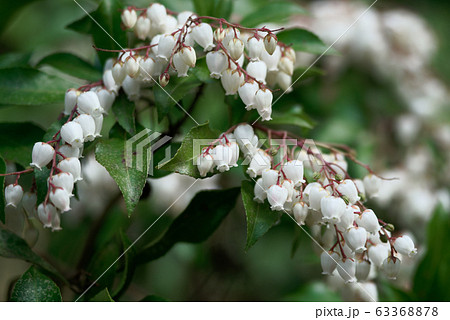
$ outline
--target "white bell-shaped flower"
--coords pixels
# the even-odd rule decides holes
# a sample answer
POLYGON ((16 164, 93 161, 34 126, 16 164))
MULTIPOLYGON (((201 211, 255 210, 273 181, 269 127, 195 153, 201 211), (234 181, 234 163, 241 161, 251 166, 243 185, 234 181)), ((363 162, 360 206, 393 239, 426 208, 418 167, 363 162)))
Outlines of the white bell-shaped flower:
POLYGON ((16 208, 22 199, 23 195, 23 188, 19 185, 9 184, 11 185, 6 186, 5 191, 5 195, 6 207, 10 206, 16 208))
POLYGON ((69 145, 66 144, 59 147, 58 152, 62 154, 65 157, 72 157, 79 158, 81 155, 80 148, 73 147, 69 145))
POLYGON ((401 261, 399 258, 390 256, 384 260, 381 267, 384 273, 388 278, 389 279, 395 280, 400 270, 401 261))
POLYGON ((70 115, 75 107, 76 106, 78 97, 80 93, 78 90, 72 88, 68 90, 67 90, 65 94, 64 107, 64 114, 66 115, 70 115))
POLYGON ((272 185, 267 191, 267 198, 271 206, 271 210, 278 211, 282 211, 283 209, 288 196, 288 190, 278 185, 272 185))
POLYGON ((332 224, 336 224, 340 222, 340 218, 344 213, 346 209, 346 204, 342 198, 331 196, 326 196, 321 199, 321 211, 323 216, 323 220, 332 224))
POLYGON ((139 100, 140 96, 140 90, 141 86, 140 83, 141 82, 136 79, 127 76, 124 81, 122 85, 122 87, 127 96, 130 101, 135 101, 139 100))
POLYGON ((122 12, 121 19, 124 26, 127 29, 133 28, 135 26, 137 19, 137 14, 135 10, 131 8, 128 8, 122 12))
POLYGON ((263 203, 267 196, 266 190, 264 189, 263 184, 262 178, 259 178, 256 182, 254 188, 254 196, 253 200, 259 203, 263 203))
POLYGON ((267 70, 270 71, 279 71, 278 66, 278 64, 281 58, 281 51, 279 46, 277 46, 273 54, 271 55, 267 53, 269 52, 263 51, 261 55, 261 60, 264 61, 267 66, 267 70))
POLYGON ((320 186, 319 187, 315 187, 311 188, 309 195, 309 208, 315 211, 321 211, 321 199, 327 196, 330 195, 329 191, 328 191, 320 186))
POLYGON ((329 251, 330 252, 324 251, 321 254, 321 260, 322 274, 332 276, 337 266, 337 263, 341 260, 339 254, 335 252, 329 251))
POLYGON ((380 229, 380 226, 378 220, 378 218, 374 212, 370 209, 365 209, 362 213, 357 219, 355 219, 356 223, 360 226, 364 228, 369 232, 373 234, 377 234, 380 229))
POLYGON ((45 203, 41 203, 37 208, 38 216, 39 219, 45 228, 51 228, 52 226, 52 222, 53 216, 57 213, 56 209, 53 205, 49 203, 46 205, 43 204, 45 203))
POLYGON ((368 174, 368 175, 364 177, 363 181, 364 187, 366 194, 370 197, 377 197, 382 182, 380 178, 372 174, 368 174))
POLYGON ((243 55, 244 49, 244 44, 242 40, 238 38, 234 37, 228 43, 228 51, 232 59, 237 60, 243 55))
POLYGON ((241 37, 239 29, 230 27, 231 28, 228 28, 224 29, 225 33, 225 35, 222 41, 222 43, 226 49, 228 52, 229 50, 229 46, 228 46, 230 42, 233 38, 237 38, 241 39, 241 37))
POLYGON ((221 28, 223 27, 218 27, 220 28, 215 29, 213 33, 214 40, 217 42, 223 42, 224 39, 226 35, 226 29, 221 28))
POLYGON ((73 193, 74 182, 73 175, 69 172, 62 172, 53 176, 52 175, 51 183, 56 187, 62 188, 63 189, 68 193, 70 197, 73 196, 72 191, 73 193))
POLYGON ((271 159, 269 155, 263 150, 259 149, 254 155, 246 172, 251 178, 254 178, 262 173, 264 169, 269 169, 271 164, 271 159))
POLYGON ((347 245, 355 252, 357 253, 361 253, 365 251, 366 249, 365 244, 367 240, 367 230, 362 227, 351 227, 344 233, 344 237, 347 245))
POLYGON ((83 146, 84 138, 83 129, 79 123, 72 121, 70 121, 63 125, 61 128, 60 134, 62 139, 67 143, 74 147, 79 148, 83 146))
POLYGON ((174 36, 170 34, 165 34, 164 36, 163 34, 159 40, 157 48, 157 56, 156 56, 160 61, 167 62, 172 54, 172 52, 176 44, 176 40, 174 36))
POLYGON ((228 171, 230 169, 230 165, 232 158, 232 152, 231 148, 227 145, 217 145, 214 149, 214 151, 212 155, 214 160, 214 163, 219 171, 222 172, 228 171))
POLYGON ((289 93, 292 92, 292 76, 289 75, 283 72, 276 72, 276 82, 285 93, 289 93))
POLYGON ((303 200, 307 203, 309 203, 309 196, 312 189, 318 187, 322 187, 320 183, 316 182, 312 182, 312 183, 307 184, 303 191, 303 200))
POLYGON ((105 113, 108 113, 112 106, 115 100, 116 96, 114 92, 106 89, 101 89, 96 92, 96 93, 98 97, 101 107, 104 109, 105 113))
POLYGON ((253 140, 255 136, 253 128, 250 125, 246 124, 241 124, 236 127, 234 131, 234 136, 238 144, 241 148, 243 153, 246 154, 254 147, 253 140))
POLYGON ((79 159, 77 158, 71 157, 73 158, 67 158, 62 160, 58 163, 57 168, 61 170, 63 172, 68 172, 72 174, 75 183, 76 182, 82 180, 81 173, 81 165, 79 159))
POLYGON ((282 72, 286 73, 287 75, 292 76, 293 74, 294 69, 294 65, 293 61, 289 58, 285 56, 281 57, 278 63, 278 69, 282 72))
POLYGON ((82 114, 78 116, 72 121, 77 123, 81 126, 83 133, 83 137, 84 141, 93 141, 95 138, 95 130, 96 128, 94 118, 90 115, 86 114, 82 114))
POLYGON ((395 240, 394 245, 395 250, 401 254, 411 257, 415 256, 417 254, 417 250, 415 247, 413 240, 407 235, 402 235, 404 236, 399 237, 395 240))
POLYGON ((296 188, 306 181, 303 178, 304 170, 303 165, 303 161, 299 160, 290 160, 283 165, 283 171, 286 176, 286 178, 292 180, 296 188))
POLYGON ((177 72, 179 78, 180 77, 187 77, 188 75, 187 73, 189 69, 189 67, 185 62, 180 51, 179 51, 173 55, 173 64, 177 72))
POLYGON ((154 59, 150 57, 143 57, 139 62, 140 67, 139 80, 144 81, 154 81, 153 75, 155 71, 156 64, 154 59))
POLYGON ((356 263, 356 272, 355 274, 358 281, 366 281, 368 278, 370 272, 371 266, 370 261, 366 260, 358 260, 356 263))
POLYGON ((247 73, 258 81, 264 84, 266 83, 267 69, 267 68, 266 64, 262 61, 250 61, 247 66, 246 69, 247 73))
POLYGON ((294 217, 298 224, 300 225, 304 225, 305 223, 305 221, 308 215, 308 210, 309 210, 308 206, 305 202, 301 201, 294 204, 293 211, 294 217))
POLYGON ((380 267, 385 259, 388 257, 390 251, 389 249, 389 245, 382 243, 379 244, 370 246, 368 250, 368 256, 370 260, 376 267, 380 267))
MULTIPOLYGON (((164 27, 159 30, 157 30, 161 33, 167 34, 168 33, 172 33, 178 29, 177 25, 178 25, 176 17, 175 17, 171 15, 167 15, 167 19, 165 21, 164 27)), ((152 35, 152 32, 151 33, 152 35)))
POLYGON ((152 3, 148 9, 147 10, 147 15, 150 20, 151 20, 152 26, 156 27, 158 31, 162 31, 165 27, 166 22, 167 18, 167 12, 165 6, 161 4, 157 3, 152 3))
POLYGON ((231 150, 232 155, 230 163, 230 166, 235 167, 239 166, 238 165, 237 163, 239 158, 239 146, 235 141, 231 141, 229 144, 229 146, 231 150))
POLYGON ((141 40, 145 40, 149 34, 150 32, 151 27, 151 23, 150 19, 145 16, 141 16, 137 19, 135 27, 135 33, 138 39, 139 38, 141 40))
POLYGON ((354 222, 354 208, 351 207, 353 206, 347 205, 343 213, 340 218, 340 221, 337 225, 340 230, 345 231, 352 227, 354 222))
POLYGON ((350 204, 354 204, 361 199, 359 198, 358 193, 355 183, 352 180, 346 179, 339 183, 337 187, 337 191, 339 192, 349 200, 350 204))
POLYGON ((221 77, 223 72, 227 69, 228 63, 228 59, 226 55, 224 54, 222 50, 218 50, 220 51, 208 52, 206 55, 206 60, 207 66, 210 72, 210 77, 217 79, 221 77))
POLYGON ((338 263, 337 270, 339 274, 346 284, 347 283, 351 283, 356 282, 356 276, 355 278, 356 268, 356 264, 354 260, 350 258, 344 258, 346 259, 339 260, 338 263))
POLYGON ((279 172, 278 170, 270 169, 266 169, 261 172, 262 179, 262 184, 265 190, 266 190, 271 186, 277 184, 279 177, 279 172))
POLYGON ((273 97, 272 93, 269 89, 265 88, 262 88, 257 91, 255 95, 255 100, 254 104, 257 110, 259 111, 263 111, 267 110, 271 108, 273 97))
POLYGON ((238 93, 241 99, 246 106, 246 110, 250 110, 254 108, 255 95, 259 88, 259 84, 255 81, 251 80, 248 80, 238 88, 238 93))
POLYGON ((210 25, 206 23, 201 23, 192 28, 192 35, 196 43, 197 43, 203 48, 205 52, 212 50, 215 46, 213 42, 213 33, 212 29, 210 25))
POLYGON ((254 37, 250 37, 247 41, 247 43, 248 55, 251 61, 255 61, 260 59, 262 52, 264 49, 264 41, 258 38, 254 37))
MULTIPOLYGON (((104 87, 108 90, 116 93, 119 91, 120 87, 121 86, 117 85, 112 74, 112 69, 108 69, 110 70, 105 70, 102 78, 104 87)), ((104 106, 102 105, 101 105, 102 107, 104 106)))
POLYGON ((229 68, 222 72, 221 81, 221 83, 226 92, 225 94, 228 95, 232 95, 236 94, 239 88, 243 83, 245 78, 243 73, 237 70, 233 70, 229 68))
POLYGON ((36 168, 40 170, 44 167, 53 159, 55 152, 54 148, 49 144, 42 142, 38 142, 34 144, 32 151, 32 161, 29 166, 36 168))
POLYGON ((180 49, 181 56, 186 65, 187 65, 192 68, 195 67, 196 61, 196 55, 195 51, 192 47, 188 46, 185 46, 180 49))
POLYGON ((140 70, 139 63, 138 59, 133 56, 128 56, 125 62, 125 66, 126 70, 128 76, 132 78, 136 78, 139 74, 140 70))
POLYGON ((275 51, 277 47, 277 43, 278 43, 277 39, 275 35, 271 33, 270 33, 265 36, 263 41, 265 50, 269 55, 272 55, 275 51))
POLYGON ((83 113, 89 114, 93 116, 97 116, 103 113, 103 109, 100 104, 100 102, 96 93, 92 91, 87 91, 89 92, 84 92, 79 95, 77 105, 78 105, 78 109, 83 113))
POLYGON ((196 164, 199 171, 201 177, 205 177, 212 168, 214 164, 214 160, 211 154, 207 153, 208 154, 202 153, 197 157, 197 161, 196 164))
POLYGON ((60 188, 54 188, 50 193, 50 199, 54 206, 62 212, 65 212, 71 210, 70 205, 70 197, 69 195, 64 189, 60 188))
POLYGON ((127 75, 127 72, 125 66, 123 62, 119 60, 115 63, 114 64, 112 70, 111 69, 112 75, 116 84, 121 85, 127 75))

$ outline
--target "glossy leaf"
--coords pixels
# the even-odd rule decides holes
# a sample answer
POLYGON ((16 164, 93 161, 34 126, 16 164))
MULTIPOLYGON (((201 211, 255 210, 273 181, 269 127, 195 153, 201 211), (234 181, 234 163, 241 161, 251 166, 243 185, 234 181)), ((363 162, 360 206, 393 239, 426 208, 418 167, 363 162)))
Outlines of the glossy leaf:
POLYGON ((31 57, 31 53, 7 53, 5 54, 1 54, 0 57, 0 69, 18 67, 29 67, 29 62, 31 57))
POLYGON ((34 143, 38 142, 44 135, 44 131, 34 124, 27 122, 22 123, 0 123, 0 153, 5 160, 17 163, 24 167, 30 166, 31 158, 31 154, 34 143))
POLYGON ((208 190, 197 193, 188 206, 172 223, 169 228, 160 240, 156 243, 144 249, 137 255, 136 259, 138 263, 145 263, 157 259, 166 254, 177 242, 198 243, 205 241, 219 226, 223 220, 234 207, 236 199, 240 192, 239 187, 225 190, 208 190))
POLYGON ((218 134, 212 131, 209 127, 208 123, 206 123, 192 128, 185 137, 180 147, 175 155, 172 159, 157 167, 160 169, 187 175, 196 178, 201 178, 197 168, 194 164, 195 160, 200 153, 202 147, 208 146, 207 140, 211 142, 218 138, 218 134), (206 141, 200 143, 200 139, 205 139, 206 141), (193 147, 197 146, 197 148, 193 147))
POLYGON ((133 135, 136 133, 135 122, 135 103, 128 100, 125 94, 120 94, 116 99, 112 107, 112 110, 115 116, 117 121, 124 130, 131 135, 133 135))
POLYGON ((91 299, 89 300, 92 302, 115 302, 111 296, 107 288, 105 288, 91 299))
POLYGON ((278 113, 274 112, 272 115, 272 120, 268 122, 268 125, 281 125, 283 126, 288 125, 297 127, 302 128, 311 129, 315 126, 313 120, 308 117, 300 108, 293 107, 289 112, 282 113, 278 113))
POLYGON ((129 216, 133 212, 135 207, 139 200, 146 181, 148 169, 146 165, 147 161, 145 151, 142 155, 143 159, 141 159, 143 164, 142 171, 136 169, 136 154, 129 155, 132 162, 130 163, 132 167, 127 166, 125 155, 125 139, 114 138, 100 142, 96 147, 95 155, 98 162, 104 166, 118 185, 124 197, 128 214, 129 216))
POLYGON ((61 302, 62 300, 60 289, 51 279, 39 271, 36 267, 32 266, 21 277, 14 286, 11 297, 11 301, 16 302, 61 302))
POLYGON ((245 27, 255 27, 261 24, 272 22, 284 22, 288 20, 291 15, 301 14, 305 14, 306 12, 303 8, 298 5, 291 2, 281 1, 275 1, 265 4, 260 8, 253 11, 241 20, 240 24, 245 27))
POLYGON ((331 47, 331 48, 322 41, 318 36, 311 32, 305 29, 299 28, 289 29, 281 31, 277 35, 278 40, 288 45, 291 45, 295 51, 299 51, 306 52, 314 54, 323 54, 326 50, 326 54, 337 54, 336 50, 331 47))
POLYGON ((233 5, 233 0, 193 0, 194 7, 197 14, 204 16, 212 16, 214 17, 228 19, 232 13, 233 5))
MULTIPOLYGON (((5 186, 4 181, 5 183, 5 178, 4 176, 0 176, 0 193, 1 191, 0 198, 0 221, 3 223, 5 223, 5 205, 4 190, 5 186)), ((2 174, 6 173, 6 164, 2 157, 0 157, 0 174, 2 174)))
POLYGON ((91 81, 96 81, 102 79, 102 73, 92 65, 86 61, 72 54, 68 53, 55 53, 44 58, 36 65, 39 67, 45 65, 50 66, 62 72, 72 76, 78 78, 91 81))
POLYGON ((266 202, 261 204, 253 200, 254 196, 254 183, 246 180, 242 182, 242 199, 243 201, 247 219, 247 238, 245 250, 249 250, 265 233, 277 223, 281 216, 281 212, 271 211, 268 203, 266 202))
POLYGON ((19 105, 38 105, 59 103, 64 104, 64 96, 67 89, 77 85, 71 82, 52 75, 47 74, 37 70, 24 68, 6 68, 0 70, 0 104, 19 105))

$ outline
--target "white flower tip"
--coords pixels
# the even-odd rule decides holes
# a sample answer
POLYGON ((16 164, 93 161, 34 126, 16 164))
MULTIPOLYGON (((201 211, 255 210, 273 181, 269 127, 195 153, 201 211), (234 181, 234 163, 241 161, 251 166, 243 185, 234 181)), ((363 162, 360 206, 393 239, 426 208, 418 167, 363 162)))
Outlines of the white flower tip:
POLYGON ((212 50, 213 48, 214 50, 215 45, 212 43, 208 45, 204 48, 204 52, 207 52, 212 50))

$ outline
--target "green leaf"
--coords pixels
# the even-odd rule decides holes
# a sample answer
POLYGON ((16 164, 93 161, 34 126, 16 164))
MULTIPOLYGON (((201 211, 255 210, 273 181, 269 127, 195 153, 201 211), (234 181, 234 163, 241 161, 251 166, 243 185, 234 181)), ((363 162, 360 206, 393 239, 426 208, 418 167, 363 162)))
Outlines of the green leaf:
POLYGON ((299 106, 295 107, 295 105, 289 112, 285 113, 280 113, 274 112, 272 116, 274 118, 268 122, 268 125, 280 125, 284 126, 289 125, 301 128, 311 129, 315 126, 313 120, 308 117, 302 110, 299 106))
POLYGON ((208 123, 206 123, 192 128, 185 137, 179 149, 173 158, 167 162, 159 166, 158 169, 184 174, 196 178, 201 178, 197 168, 194 164, 197 157, 200 153, 202 147, 206 146, 218 137, 218 134, 212 131, 209 127, 208 123), (206 139, 202 143, 200 143, 200 139, 206 139))
POLYGON ((194 7, 196 13, 202 16, 211 16, 219 18, 229 19, 233 9, 233 0, 193 0, 194 7))
POLYGON ((242 199, 243 201, 247 219, 247 238, 245 250, 249 250, 280 218, 282 214, 279 212, 271 211, 267 202, 261 204, 253 200, 254 196, 254 185, 251 181, 244 180, 242 183, 242 199))
POLYGON ((75 77, 91 81, 96 81, 102 78, 102 73, 98 70, 92 65, 86 61, 72 54, 68 53, 55 53, 44 58, 36 65, 39 67, 44 65, 48 65, 62 72, 75 77))
MULTIPOLYGON (((91 17, 86 16, 69 25, 68 28, 78 32, 92 35, 95 46, 105 49, 121 49, 127 46, 126 32, 121 29, 121 12, 124 8, 122 1, 116 0, 103 0, 95 11, 91 13, 91 17)), ((108 58, 117 58, 117 53, 103 52, 97 52, 100 59, 103 65, 108 58)))
POLYGON ((160 240, 156 243, 144 249, 137 255, 136 260, 139 263, 145 263, 159 258, 167 253, 177 242, 198 243, 205 241, 219 226, 223 220, 234 207, 236 199, 240 192, 239 187, 225 190, 208 190, 197 193, 188 206, 172 223, 169 228, 160 240))
POLYGON ((146 181, 148 169, 146 155, 145 149, 142 155, 142 171, 136 169, 136 162, 137 158, 136 154, 130 155, 130 159, 132 160, 133 167, 128 167, 125 158, 125 150, 126 136, 125 139, 114 138, 112 139, 101 141, 96 147, 95 155, 98 162, 104 166, 118 185, 124 197, 128 214, 130 216, 139 200, 146 181))
POLYGON ((20 68, 6 68, 0 70, 0 104, 19 105, 38 105, 58 103, 63 104, 66 90, 77 85, 73 83, 55 76, 49 75, 34 69, 20 68))
POLYGON ((292 78, 295 83, 293 85, 301 83, 301 82, 313 77, 320 76, 324 75, 324 71, 319 68, 315 67, 305 66, 300 66, 295 69, 292 78))
POLYGON ((127 288, 131 282, 134 274, 135 269, 134 258, 136 254, 136 248, 133 246, 131 246, 131 242, 123 231, 120 232, 122 246, 122 250, 124 253, 123 265, 123 269, 119 279, 119 283, 113 292, 113 296, 116 297, 120 296, 127 288))
POLYGON ((325 44, 318 36, 311 32, 305 29, 300 28, 290 29, 284 30, 276 34, 279 42, 280 41, 288 45, 291 45, 295 51, 299 51, 306 52, 314 54, 323 54, 326 50, 326 54, 337 54, 337 51, 331 47, 325 44))
POLYGON ((30 166, 31 158, 31 154, 34 144, 42 138, 45 132, 37 126, 28 122, 22 123, 0 123, 0 153, 3 157, 6 160, 17 163, 24 167, 30 166))
POLYGON ((2 10, 0 10, 0 30, 5 31, 5 30, 8 26, 8 22, 12 22, 12 18, 15 17, 17 12, 18 12, 27 5, 33 2, 38 1, 36 0, 22 0, 18 1, 2 1, 2 10))
POLYGON ((31 53, 19 53, 13 52, 15 53, 8 53, 0 55, 0 69, 18 67, 29 67, 29 62, 31 57, 31 53))
POLYGON ((108 288, 105 288, 91 299, 89 300, 92 302, 115 302, 111 296, 108 290, 108 288))
POLYGON ((140 302, 168 302, 168 300, 162 297, 154 295, 149 295, 140 300, 140 302))
POLYGON ((427 251, 418 265, 414 278, 413 291, 418 301, 450 301, 450 291, 448 290, 450 283, 450 252, 447 247, 449 237, 448 232, 450 229, 450 213, 445 211, 441 204, 435 210, 432 218, 428 225, 427 236, 427 251))
MULTIPOLYGON (((1 192, 0 197, 0 221, 3 223, 5 223, 5 203, 4 192, 5 184, 4 186, 5 178, 4 176, 0 176, 0 188, 1 192)), ((2 174, 6 173, 6 164, 2 157, 0 157, 0 174, 2 174)))
POLYGON ((261 24, 272 22, 284 22, 288 20, 291 15, 301 14, 305 14, 306 12, 303 8, 298 5, 291 2, 281 1, 275 1, 264 5, 258 9, 252 12, 246 16, 241 20, 240 24, 245 27, 255 27, 261 24))
POLYGON ((40 170, 36 168, 34 171, 35 181, 36 179, 37 199, 37 204, 44 202, 46 196, 48 191, 48 186, 47 184, 48 178, 50 174, 50 169, 49 169, 45 167, 40 170))
POLYGON ((58 276, 59 278, 64 279, 57 271, 54 267, 44 260, 39 256, 33 252, 26 242, 21 238, 15 234, 10 231, 0 227, 0 255, 7 258, 11 258, 24 260, 33 263, 58 276))
POLYGON ((330 289, 329 286, 322 282, 313 282, 302 287, 297 291, 287 296, 283 301, 298 302, 341 302, 342 300, 339 294, 330 289))
POLYGON ((136 133, 135 122, 135 103, 128 100, 125 94, 120 94, 116 99, 112 107, 112 110, 114 113, 117 121, 124 130, 131 135, 133 135, 136 133))
POLYGON ((11 297, 11 301, 16 302, 62 302, 61 292, 58 286, 48 277, 39 271, 36 267, 32 266, 26 271, 16 283, 13 289, 11 297))

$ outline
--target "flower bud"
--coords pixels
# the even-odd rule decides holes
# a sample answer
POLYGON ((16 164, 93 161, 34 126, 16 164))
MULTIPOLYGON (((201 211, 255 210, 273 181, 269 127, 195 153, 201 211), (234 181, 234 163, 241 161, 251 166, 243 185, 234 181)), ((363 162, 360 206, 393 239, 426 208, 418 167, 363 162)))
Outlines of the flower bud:
POLYGON ((243 55, 244 49, 244 44, 241 39, 234 37, 228 43, 228 50, 230 55, 233 60, 237 60, 243 55))
POLYGON ((64 105, 65 103, 64 114, 66 115, 70 115, 75 107, 76 106, 78 97, 80 92, 77 90, 72 88, 66 91, 64 105))
POLYGON ((178 77, 186 77, 188 76, 187 73, 189 69, 189 67, 185 62, 180 51, 179 51, 173 55, 173 64, 178 74, 178 77))
POLYGON ((166 22, 167 18, 167 11, 164 5, 157 3, 152 3, 146 12, 148 17, 151 21, 152 25, 156 27, 158 31, 162 31, 165 27, 166 22))
POLYGON ((269 55, 272 55, 274 52, 277 46, 278 41, 276 36, 274 34, 270 33, 268 33, 264 38, 264 45, 265 49, 269 55))
POLYGON ((81 166, 80 162, 78 158, 66 158, 58 163, 57 168, 61 170, 63 172, 68 172, 72 174, 75 183, 76 182, 82 180, 83 180, 81 176, 81 166))
POLYGON ((53 159, 55 152, 54 148, 50 145, 46 143, 42 142, 38 142, 34 144, 32 152, 32 163, 30 163, 30 166, 36 168, 40 170, 44 167, 53 159))
POLYGON ((340 261, 340 257, 338 253, 330 251, 329 252, 323 251, 321 254, 321 258, 322 274, 332 276, 335 269, 336 269, 338 261, 340 261))
POLYGON ((395 280, 400 270, 401 260, 395 257, 390 256, 384 260, 382 264, 382 269, 385 274, 388 278, 389 279, 395 280))
POLYGON ((288 196, 288 190, 285 188, 278 185, 272 185, 267 191, 267 198, 271 206, 271 210, 278 211, 282 211, 288 196))
POLYGON ((112 91, 104 89, 101 89, 96 92, 101 106, 103 108, 105 113, 108 113, 111 108, 113 103, 114 103, 116 95, 112 91))
POLYGON ((229 164, 230 165, 232 158, 232 151, 230 147, 226 145, 217 145, 213 150, 212 154, 214 161, 214 163, 219 171, 222 172, 228 171, 230 168, 229 164))
POLYGON ((167 62, 172 54, 172 52, 176 44, 176 40, 174 36, 170 34, 166 34, 160 37, 157 48, 157 56, 156 56, 160 61, 167 62))
POLYGON ((82 114, 78 116, 72 121, 77 123, 81 126, 83 133, 83 137, 84 141, 93 141, 95 138, 95 130, 96 128, 94 118, 90 115, 86 114, 82 114))
POLYGON ((107 90, 117 93, 120 87, 116 83, 113 76, 112 75, 112 69, 110 69, 104 71, 102 79, 104 86, 107 90))
POLYGON ((295 51, 292 47, 285 47, 284 50, 284 55, 290 59, 291 59, 294 64, 295 64, 296 60, 296 56, 295 51))
POLYGON ((54 206, 62 212, 65 212, 71 210, 70 205, 70 199, 69 195, 66 191, 61 188, 54 188, 50 193, 50 199, 54 206))
POLYGON ((361 260, 356 262, 356 272, 355 274, 358 281, 366 281, 368 278, 370 271, 371 265, 369 261, 367 260, 361 260))
POLYGON ((213 33, 212 29, 210 25, 206 23, 201 23, 192 28, 192 35, 195 41, 196 42, 203 48, 205 52, 212 50, 215 46, 213 43, 213 33))
POLYGON ((121 85, 127 75, 126 69, 122 61, 116 61, 116 63, 114 63, 112 70, 112 75, 116 84, 121 85))
POLYGON ((277 184, 279 176, 279 174, 278 170, 270 169, 266 169, 261 172, 262 177, 262 185, 265 190, 266 190, 272 186, 273 185, 277 184))
POLYGON ((138 39, 139 38, 141 40, 145 40, 149 34, 150 32, 151 27, 151 23, 150 19, 144 16, 140 16, 137 20, 135 28, 135 33, 138 39))
POLYGON ((124 26, 127 29, 133 28, 136 23, 137 19, 137 16, 136 11, 130 8, 128 8, 122 12, 121 19, 124 26))
POLYGON ((170 79, 170 75, 166 72, 162 74, 161 75, 159 78, 159 82, 162 88, 163 87, 167 86, 167 83, 168 85, 170 79))
POLYGON ((376 267, 380 267, 385 259, 388 257, 389 253, 389 246, 386 244, 381 243, 379 244, 370 246, 369 250, 368 251, 368 256, 370 260, 376 267))
POLYGON ((251 61, 255 61, 260 59, 262 52, 264 48, 264 41, 253 36, 254 37, 250 37, 247 41, 248 54, 251 61))
POLYGON ((401 254, 411 257, 415 256, 417 253, 417 249, 416 249, 412 240, 408 235, 404 235, 400 237, 399 237, 395 240, 394 245, 395 250, 401 254))
POLYGON ((20 185, 16 184, 16 185, 11 184, 5 187, 5 195, 6 207, 11 206, 15 208, 16 208, 19 203, 22 199, 23 195, 23 189, 20 185))
POLYGON ((241 99, 246 106, 246 110, 250 110, 254 107, 255 95, 259 88, 259 84, 252 80, 248 80, 250 81, 247 81, 239 87, 238 92, 239 95, 241 99))
POLYGON ((250 61, 247 66, 246 70, 249 75, 254 78, 258 81, 263 83, 265 84, 266 82, 267 68, 266 64, 262 61, 250 61))
POLYGON ((73 191, 74 183, 73 175, 69 172, 62 172, 53 176, 52 177, 51 183, 56 187, 62 188, 62 189, 66 191, 70 197, 73 196, 72 191, 73 191))
POLYGON ((216 42, 222 42, 226 35, 226 31, 221 27, 220 27, 215 30, 214 31, 213 35, 216 42))
POLYGON ((296 221, 299 225, 304 225, 308 214, 308 206, 305 202, 301 201, 299 202, 298 202, 294 205, 293 210, 294 217, 296 221))
POLYGON ((228 65, 228 59, 224 53, 222 52, 224 51, 218 50, 220 51, 208 52, 206 55, 206 60, 207 66, 210 72, 210 77, 217 79, 219 79, 222 75, 222 74, 226 69, 228 65))
POLYGON ((205 177, 211 169, 213 167, 214 161, 213 157, 209 154, 202 153, 198 156, 196 164, 199 171, 201 177, 205 177))
POLYGON ((341 217, 344 213, 346 209, 346 205, 344 201, 340 198, 332 196, 326 196, 321 199, 321 209, 323 217, 323 220, 330 223, 335 224, 339 223, 341 217))
POLYGON ((72 121, 68 122, 62 126, 60 133, 62 139, 73 147, 79 148, 83 146, 84 139, 83 138, 83 130, 80 124, 76 122, 72 121))
POLYGON ((39 219, 45 228, 50 228, 52 225, 52 220, 54 215, 56 215, 56 209, 53 205, 49 203, 46 205, 43 204, 45 203, 41 203, 37 208, 38 216, 39 219))
POLYGON ((239 71, 238 70, 226 69, 226 70, 222 72, 221 81, 222 85, 226 92, 225 94, 228 95, 235 95, 238 90, 240 86, 244 81, 244 75, 239 71))
POLYGON ((292 60, 285 56, 283 58, 282 56, 278 64, 278 69, 282 72, 286 73, 287 75, 292 76, 293 74, 294 69, 294 65, 292 60))
POLYGON ((254 155, 246 172, 251 178, 254 178, 262 173, 263 170, 268 169, 270 168, 271 160, 271 159, 268 154, 264 151, 260 149, 254 154, 254 155))
POLYGON ((356 272, 356 262, 349 258, 347 258, 338 261, 338 265, 337 270, 342 279, 347 283, 351 283, 356 282, 355 274, 356 272))
POLYGON ((140 71, 139 64, 135 57, 131 56, 127 57, 127 58, 125 62, 125 66, 127 74, 129 77, 134 78, 138 76, 140 71))
POLYGON ((187 46, 180 48, 181 57, 185 64, 192 68, 195 67, 196 61, 196 55, 195 51, 192 47, 188 46, 187 46))
POLYGON ((283 169, 282 169, 287 179, 288 179, 292 180, 296 188, 306 181, 303 178, 304 169, 303 166, 303 161, 299 160, 290 160, 283 165, 283 169))
POLYGON ((369 175, 365 176, 363 180, 364 188, 369 197, 377 197, 378 195, 379 189, 381 185, 381 179, 376 176, 372 174, 367 174, 369 175))
POLYGON ((81 93, 78 98, 78 109, 83 113, 89 114, 93 116, 97 116, 103 113, 103 109, 100 104, 100 102, 96 93, 92 91, 88 91, 88 92, 81 93))
POLYGON ((369 232, 373 234, 377 234, 380 229, 380 227, 377 216, 375 214, 372 209, 367 209, 362 212, 362 213, 356 220, 355 218, 356 223, 360 226, 364 228, 369 232))
POLYGON ((330 195, 329 191, 328 191, 323 188, 319 186, 311 188, 309 195, 309 208, 315 211, 320 211, 321 209, 321 200, 326 196, 330 195))
POLYGON ((263 183, 262 178, 259 178, 256 182, 254 188, 254 192, 255 196, 254 196, 253 200, 259 203, 263 203, 267 196, 266 190, 263 187, 263 183))
POLYGON ((361 253, 365 251, 366 250, 365 245, 367 238, 367 232, 364 228, 360 227, 351 227, 351 228, 347 230, 344 234, 344 236, 346 243, 353 251, 357 253, 361 253))

